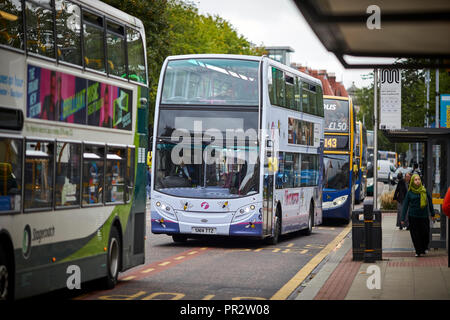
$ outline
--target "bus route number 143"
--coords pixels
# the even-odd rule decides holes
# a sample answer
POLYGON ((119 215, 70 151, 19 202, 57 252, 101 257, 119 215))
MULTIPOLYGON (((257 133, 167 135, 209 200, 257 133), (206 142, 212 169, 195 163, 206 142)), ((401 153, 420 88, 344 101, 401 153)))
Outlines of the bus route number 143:
POLYGON ((337 148, 337 138, 325 138, 325 148, 335 148, 333 149, 337 148))

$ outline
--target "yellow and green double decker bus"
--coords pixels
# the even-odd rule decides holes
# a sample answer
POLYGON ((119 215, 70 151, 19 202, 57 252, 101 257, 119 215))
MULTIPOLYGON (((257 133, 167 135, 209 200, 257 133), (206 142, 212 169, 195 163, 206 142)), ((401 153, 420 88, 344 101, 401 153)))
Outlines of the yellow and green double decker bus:
POLYGON ((3 0, 0 4, 0 139, 0 299, 19 299, 66 287, 70 276, 77 270, 82 282, 102 278, 107 287, 114 287, 120 272, 144 262, 146 197, 145 185, 146 155, 148 140, 148 83, 144 26, 140 20, 99 1, 85 0, 3 0))

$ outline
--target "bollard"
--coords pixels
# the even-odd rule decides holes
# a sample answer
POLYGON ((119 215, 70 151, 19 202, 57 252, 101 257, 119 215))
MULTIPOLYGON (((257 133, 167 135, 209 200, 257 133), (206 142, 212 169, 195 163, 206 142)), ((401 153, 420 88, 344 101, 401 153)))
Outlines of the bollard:
POLYGON ((373 206, 373 202, 369 201, 364 201, 364 227, 365 237, 364 262, 371 263, 375 262, 374 248, 373 237, 373 223, 374 217, 373 206))
POLYGON ((365 234, 364 229, 363 211, 362 209, 357 209, 352 212, 352 245, 353 261, 362 261, 364 256, 365 241, 364 234, 365 234))
POLYGON ((382 260, 382 236, 381 219, 382 215, 380 210, 373 210, 373 200, 366 200, 364 203, 364 209, 357 209, 352 212, 352 241, 353 261, 360 261, 364 260, 364 262, 372 263, 378 260, 382 260))

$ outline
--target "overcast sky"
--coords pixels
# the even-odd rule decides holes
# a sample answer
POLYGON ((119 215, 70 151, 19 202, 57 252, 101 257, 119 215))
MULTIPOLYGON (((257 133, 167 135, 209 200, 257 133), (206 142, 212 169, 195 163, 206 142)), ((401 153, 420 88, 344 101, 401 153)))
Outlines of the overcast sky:
POLYGON ((244 36, 247 40, 257 45, 274 46, 289 46, 295 50, 291 55, 291 62, 296 62, 314 69, 325 69, 336 74, 337 81, 342 81, 347 89, 354 80, 356 87, 369 86, 372 80, 362 80, 361 75, 366 75, 373 70, 345 70, 333 54, 327 51, 303 17, 292 0, 193 0, 201 14, 218 15, 232 24, 239 34, 244 36))

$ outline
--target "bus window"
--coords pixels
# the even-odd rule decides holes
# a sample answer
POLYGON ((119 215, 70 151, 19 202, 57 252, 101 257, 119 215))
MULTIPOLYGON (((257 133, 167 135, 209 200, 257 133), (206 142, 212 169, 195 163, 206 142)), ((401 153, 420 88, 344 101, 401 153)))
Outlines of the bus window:
POLYGON ((23 49, 23 33, 22 10, 22 2, 18 0, 3 0, 0 4, 0 44, 9 46, 20 49, 23 49))
POLYGON ((85 66, 98 71, 105 72, 104 45, 103 18, 97 16, 88 12, 84 11, 83 15, 84 45, 85 50, 84 53, 85 66))
POLYGON ((301 105, 301 82, 299 77, 295 77, 295 88, 294 92, 295 98, 295 110, 298 111, 302 112, 301 105))
POLYGON ((334 155, 328 154, 324 156, 324 188, 328 189, 341 190, 349 188, 349 174, 350 170, 349 161, 349 155, 334 155))
POLYGON ((81 24, 80 7, 77 5, 65 0, 56 0, 55 3, 56 12, 57 50, 57 54, 58 60, 70 63, 77 65, 81 65, 82 62, 81 57, 81 24))
POLYGON ((283 188, 292 188, 294 185, 294 154, 292 153, 285 153, 284 162, 283 186, 283 188))
POLYGON ((39 2, 40 5, 37 5, 32 2, 26 1, 26 21, 27 43, 27 50, 32 53, 34 53, 48 57, 53 58, 55 57, 54 46, 54 32, 53 13, 51 9, 51 0, 44 0, 39 2))
POLYGON ((125 198, 124 194, 125 190, 124 178, 126 157, 125 148, 113 147, 108 146, 108 149, 106 161, 106 170, 105 175, 106 179, 105 190, 105 202, 108 203, 120 202, 124 202, 125 198))
POLYGON ((135 81, 143 83, 147 83, 144 51, 144 46, 142 40, 141 34, 137 31, 131 28, 127 28, 127 35, 128 65, 129 79, 135 81))
POLYGON ((25 178, 24 182, 25 186, 24 210, 37 209, 46 209, 50 210, 53 206, 53 169, 54 147, 53 142, 35 141, 27 141, 26 144, 25 169, 25 178))
POLYGON ((0 213, 4 212, 17 211, 21 210, 22 169, 22 140, 5 138, 0 138, 0 213))
POLYGON ((302 83, 302 88, 301 92, 302 98, 302 111, 308 113, 310 113, 310 101, 309 90, 308 92, 309 85, 306 83, 302 83))
POLYGON ((56 164, 55 194, 55 204, 56 208, 61 208, 73 206, 78 206, 80 202, 81 157, 81 144, 62 142, 58 142, 56 146, 56 164))
POLYGON ((293 187, 300 187, 301 185, 301 155, 296 153, 294 154, 293 155, 293 175, 294 179, 293 183, 293 187))
POLYGON ((125 31, 123 26, 115 24, 111 22, 107 22, 107 32, 106 37, 108 58, 107 62, 108 72, 113 75, 126 77, 126 71, 125 48, 125 31))
POLYGON ((324 115, 324 108, 322 107, 323 105, 323 90, 321 86, 316 86, 317 90, 317 105, 316 105, 318 110, 317 111, 317 115, 321 116, 322 118, 324 115))
POLYGON ((131 196, 133 193, 135 173, 135 149, 129 147, 127 150, 127 158, 126 171, 125 178, 127 187, 127 191, 125 194, 125 202, 129 202, 131 199, 132 201, 131 196))
POLYGON ((296 109, 295 104, 294 95, 295 97, 294 81, 294 77, 286 74, 285 77, 285 82, 286 98, 286 102, 285 107, 290 109, 294 110, 296 109))
POLYGON ((105 147, 98 145, 84 145, 83 156, 83 191, 82 204, 84 205, 101 204, 103 201, 103 184, 104 162, 105 147))

